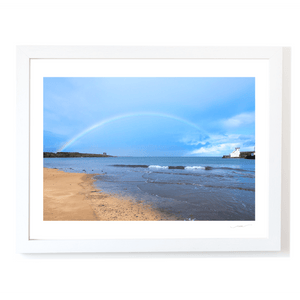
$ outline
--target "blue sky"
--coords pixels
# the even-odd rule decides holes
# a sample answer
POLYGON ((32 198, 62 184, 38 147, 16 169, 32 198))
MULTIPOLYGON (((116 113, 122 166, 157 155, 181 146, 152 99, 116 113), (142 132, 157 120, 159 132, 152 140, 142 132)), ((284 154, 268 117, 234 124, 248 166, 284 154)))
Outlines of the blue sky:
POLYGON ((44 151, 74 151, 88 153, 104 153, 120 156, 220 156, 231 153, 235 147, 241 147, 241 151, 253 150, 255 143, 255 78, 223 78, 159 77, 148 78, 144 77, 134 78, 129 77, 119 78, 54 78, 46 77, 44 81, 44 151))

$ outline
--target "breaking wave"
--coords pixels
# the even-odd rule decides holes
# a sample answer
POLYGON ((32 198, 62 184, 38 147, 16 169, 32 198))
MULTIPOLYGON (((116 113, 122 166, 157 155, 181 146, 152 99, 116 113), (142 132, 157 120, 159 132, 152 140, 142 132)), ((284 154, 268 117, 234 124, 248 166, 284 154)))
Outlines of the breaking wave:
POLYGON ((163 169, 167 169, 170 167, 166 166, 152 165, 151 165, 147 168, 152 168, 163 169))
POLYGON ((169 166, 151 165, 130 165, 116 164, 118 165, 113 165, 111 166, 118 167, 122 167, 139 168, 148 168, 165 169, 177 169, 194 170, 201 169, 205 170, 209 170, 213 169, 212 167, 208 166, 169 166))

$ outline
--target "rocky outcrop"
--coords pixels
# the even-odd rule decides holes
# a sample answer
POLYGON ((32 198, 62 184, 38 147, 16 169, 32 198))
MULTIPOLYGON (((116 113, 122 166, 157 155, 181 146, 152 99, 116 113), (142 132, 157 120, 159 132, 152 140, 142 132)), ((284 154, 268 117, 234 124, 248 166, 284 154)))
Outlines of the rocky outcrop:
POLYGON ((70 152, 43 152, 43 157, 46 158, 50 158, 61 157, 59 158, 66 157, 114 157, 105 153, 106 154, 92 154, 88 153, 70 152))
POLYGON ((245 152, 240 152, 240 157, 243 158, 247 158, 245 157, 250 156, 255 152, 253 151, 243 151, 245 152))
POLYGON ((229 155, 223 155, 222 159, 223 158, 242 158, 251 159, 255 159, 255 155, 252 155, 256 152, 252 151, 244 151, 242 152, 241 150, 239 157, 232 157, 229 155))

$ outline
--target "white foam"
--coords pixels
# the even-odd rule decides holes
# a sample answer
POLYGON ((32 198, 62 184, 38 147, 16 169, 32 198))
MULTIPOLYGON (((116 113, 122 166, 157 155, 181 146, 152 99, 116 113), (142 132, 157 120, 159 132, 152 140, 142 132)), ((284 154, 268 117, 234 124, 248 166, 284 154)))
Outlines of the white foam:
POLYGON ((149 168, 157 168, 168 169, 168 166, 164 166, 154 165, 150 165, 149 168))
POLYGON ((190 170, 201 169, 205 169, 205 167, 199 166, 189 166, 185 167, 186 170, 190 170))

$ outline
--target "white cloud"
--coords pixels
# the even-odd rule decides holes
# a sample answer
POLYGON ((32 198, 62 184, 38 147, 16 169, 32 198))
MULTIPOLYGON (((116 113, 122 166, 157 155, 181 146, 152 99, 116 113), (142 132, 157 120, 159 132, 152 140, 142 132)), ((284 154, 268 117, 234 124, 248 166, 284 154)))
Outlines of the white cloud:
MULTIPOLYGON (((191 150, 185 155, 214 156, 227 155, 231 153, 236 147, 240 147, 242 151, 252 151, 255 144, 255 136, 250 134, 239 134, 235 133, 231 134, 213 133, 202 133, 202 134, 190 132, 183 137, 179 141, 184 144, 191 150)), ((234 127, 235 126, 241 126, 247 124, 249 124, 254 121, 255 113, 244 113, 223 121, 223 125, 234 127)))
POLYGON ((251 124, 255 122, 255 112, 252 112, 248 113, 243 113, 230 118, 225 120, 223 120, 223 125, 228 128, 229 128, 239 127, 251 124))
POLYGON ((207 147, 203 147, 199 149, 192 151, 191 154, 205 154, 209 153, 210 155, 219 154, 223 154, 225 151, 225 155, 228 151, 228 154, 237 147, 239 146, 239 143, 226 143, 222 144, 216 145, 211 145, 207 147))
POLYGON ((240 147, 242 151, 249 151, 253 150, 255 138, 253 135, 248 135, 230 134, 228 135, 212 135, 207 139, 205 144, 201 144, 204 145, 198 149, 194 150, 189 153, 191 155, 208 155, 212 156, 217 155, 227 155, 233 151, 236 147, 240 147))
POLYGON ((189 133, 189 134, 179 140, 179 142, 181 142, 187 145, 194 146, 201 145, 205 145, 207 142, 209 138, 209 136, 205 134, 198 134, 200 133, 193 134, 189 133))
POLYGON ((187 145, 195 146, 200 145, 198 144, 205 145, 206 143, 206 141, 199 141, 195 139, 191 139, 187 137, 183 138, 179 141, 187 145))

